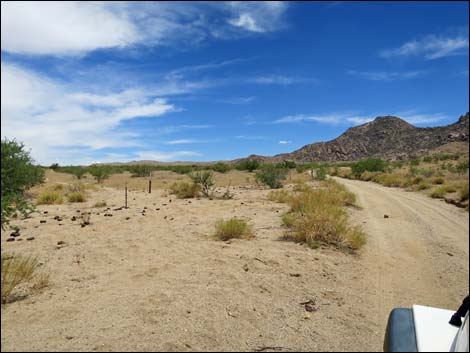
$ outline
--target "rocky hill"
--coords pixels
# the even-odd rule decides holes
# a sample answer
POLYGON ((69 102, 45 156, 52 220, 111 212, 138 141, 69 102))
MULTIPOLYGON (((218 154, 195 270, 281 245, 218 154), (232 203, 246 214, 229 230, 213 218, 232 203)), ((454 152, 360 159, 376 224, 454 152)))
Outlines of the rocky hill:
POLYGON ((378 157, 392 160, 413 158, 450 143, 461 142, 465 143, 468 150, 469 132, 469 112, 460 118, 457 122, 446 126, 427 128, 418 128, 397 117, 391 116, 378 117, 374 120, 365 124, 351 128, 334 140, 310 144, 303 147, 291 153, 281 154, 271 157, 252 155, 247 158, 256 159, 263 162, 281 162, 285 160, 300 162, 327 161, 325 162, 352 161, 368 157, 378 157))

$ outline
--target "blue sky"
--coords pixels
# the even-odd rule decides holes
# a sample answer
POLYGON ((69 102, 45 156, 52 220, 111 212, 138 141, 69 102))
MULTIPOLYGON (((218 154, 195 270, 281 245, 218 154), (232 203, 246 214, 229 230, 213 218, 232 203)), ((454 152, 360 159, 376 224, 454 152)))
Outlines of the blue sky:
POLYGON ((235 2, 159 3, 147 2, 69 2, 31 3, 2 1, 1 24, 1 120, 2 136, 23 141, 39 164, 80 164, 147 159, 166 161, 186 160, 199 161, 232 159, 254 154, 272 155, 292 151, 309 143, 333 139, 350 127, 364 123, 380 115, 396 115, 418 126, 433 126, 451 123, 468 110, 469 82, 468 2, 462 2, 235 2))

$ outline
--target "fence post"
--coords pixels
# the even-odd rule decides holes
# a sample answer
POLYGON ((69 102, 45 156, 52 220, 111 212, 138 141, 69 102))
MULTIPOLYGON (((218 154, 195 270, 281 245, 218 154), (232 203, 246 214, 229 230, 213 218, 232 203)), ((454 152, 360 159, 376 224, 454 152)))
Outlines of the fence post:
POLYGON ((128 199, 127 196, 127 180, 125 183, 125 206, 126 210, 128 208, 128 204, 127 199, 128 199))

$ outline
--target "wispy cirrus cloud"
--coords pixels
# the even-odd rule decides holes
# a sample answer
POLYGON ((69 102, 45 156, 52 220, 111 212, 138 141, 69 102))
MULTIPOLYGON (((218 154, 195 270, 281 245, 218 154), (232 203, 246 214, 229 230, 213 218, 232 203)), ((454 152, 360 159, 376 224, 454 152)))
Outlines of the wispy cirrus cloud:
POLYGON ((190 144, 203 144, 215 142, 217 142, 220 140, 209 140, 191 139, 178 139, 174 140, 166 141, 165 144, 171 145, 190 144))
POLYGON ((279 144, 283 144, 283 145, 287 144, 291 144, 293 142, 291 141, 285 140, 281 140, 280 139, 279 144))
POLYGON ((405 43, 399 47, 390 49, 386 49, 379 52, 379 56, 386 58, 402 57, 417 56, 421 56, 428 60, 433 60, 445 57, 459 55, 468 55, 469 42, 467 29, 467 34, 460 34, 452 36, 446 35, 436 35, 434 34, 428 35, 420 39, 413 40, 405 43))
POLYGON ((181 151, 167 152, 163 151, 145 150, 142 151, 138 151, 134 154, 136 159, 140 160, 144 160, 161 161, 163 162, 180 160, 195 157, 199 157, 203 155, 199 152, 191 151, 181 151))
POLYGON ((282 117, 274 121, 274 124, 286 124, 293 123, 312 122, 331 125, 360 125, 372 121, 379 116, 396 116, 412 124, 420 124, 435 123, 450 118, 446 114, 440 113, 420 113, 416 110, 407 110, 409 111, 404 111, 392 113, 385 113, 381 112, 373 114, 362 114, 340 113, 335 113, 319 115, 307 115, 301 114, 282 117))
POLYGON ((83 55, 96 49, 121 48, 142 45, 148 46, 169 45, 176 43, 186 43, 182 47, 197 44, 211 38, 225 39, 236 38, 251 33, 263 33, 276 31, 284 26, 284 14, 288 7, 284 2, 183 2, 176 5, 165 2, 86 2, 80 1, 58 2, 12 2, 2 2, 1 21, 1 42, 2 50, 12 53, 67 56, 83 55))
POLYGON ((350 75, 356 76, 365 79, 375 81, 389 81, 404 80, 413 79, 422 76, 427 73, 424 71, 413 71, 397 72, 375 71, 363 71, 349 70, 346 72, 350 75))
POLYGON ((256 76, 252 78, 247 79, 247 82, 265 85, 290 85, 302 83, 318 83, 318 80, 314 78, 308 78, 292 76, 280 75, 264 75, 260 76, 256 76))

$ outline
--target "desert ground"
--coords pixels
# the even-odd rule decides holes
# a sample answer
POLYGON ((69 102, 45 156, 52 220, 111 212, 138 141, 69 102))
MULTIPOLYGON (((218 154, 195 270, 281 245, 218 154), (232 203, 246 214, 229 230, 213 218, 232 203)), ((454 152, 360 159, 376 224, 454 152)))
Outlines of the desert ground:
MULTIPOLYGON (((5 242, 11 231, 1 231, 2 251, 34 255, 42 262, 39 271, 50 274, 50 285, 39 291, 18 296, 17 300, 1 306, 1 347, 3 351, 370 351, 381 350, 387 318, 391 308, 418 304, 456 309, 469 290, 469 215, 467 211, 421 194, 359 181, 336 178, 357 195, 359 207, 350 209, 353 222, 363 225, 369 241, 356 255, 327 247, 312 249, 304 245, 281 240, 284 230, 281 224, 281 216, 289 206, 267 200, 268 191, 253 185, 250 173, 231 172, 217 178, 221 193, 230 180, 234 196, 233 200, 177 199, 164 190, 173 180, 186 178, 167 171, 157 175, 152 193, 145 192, 146 179, 113 176, 102 185, 89 190, 86 203, 38 206, 38 212, 27 219, 13 221, 20 228, 23 241, 5 242), (248 220, 253 226, 255 238, 249 240, 218 241, 213 238, 215 220, 234 216, 248 220), (71 218, 91 211, 91 225, 84 227, 71 218), (121 209, 124 200, 122 179, 129 180, 129 209, 121 209), (107 207, 92 207, 100 199, 107 202, 107 207)), ((73 177, 48 173, 48 183, 69 183, 73 177)), ((294 174, 287 182, 302 177, 294 174)))

